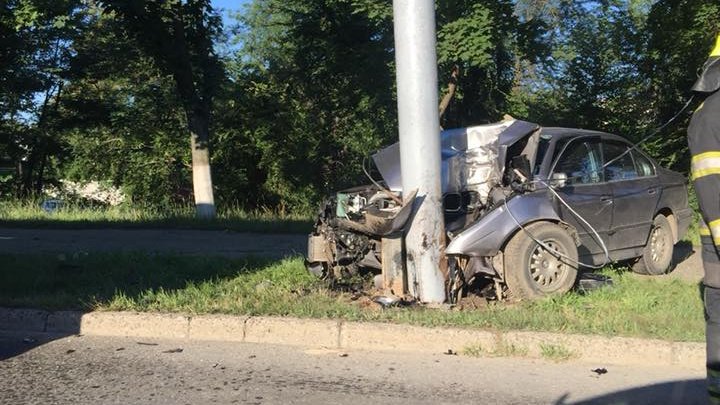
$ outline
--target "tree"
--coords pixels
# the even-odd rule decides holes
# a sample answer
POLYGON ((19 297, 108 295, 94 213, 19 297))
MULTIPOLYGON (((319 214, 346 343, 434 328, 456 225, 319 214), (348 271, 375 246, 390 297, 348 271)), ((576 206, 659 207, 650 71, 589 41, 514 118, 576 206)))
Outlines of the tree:
MULTIPOLYGON (((240 18, 241 25, 238 43, 243 44, 231 66, 235 91, 222 115, 221 121, 244 116, 244 123, 224 124, 222 162, 231 157, 255 155, 261 163, 255 168, 247 167, 242 170, 248 182, 263 181, 262 189, 252 193, 262 204, 288 206, 306 210, 331 191, 356 184, 364 178, 363 161, 369 154, 396 139, 396 116, 394 48, 391 2, 384 0, 254 0, 240 18)), ((478 123, 499 119, 506 110, 505 100, 513 78, 514 59, 529 55, 525 46, 534 35, 535 22, 522 24, 514 15, 511 1, 501 0, 477 2, 453 0, 438 3, 439 45, 441 60, 440 72, 449 75, 457 63, 462 73, 456 102, 451 103, 443 125, 448 127, 478 123)), ((441 79, 446 84, 450 77, 441 79)))
MULTIPOLYGON (((363 158, 391 140, 395 128, 394 75, 392 68, 392 37, 387 35, 386 22, 374 22, 351 2, 338 0, 257 0, 241 18, 244 30, 239 41, 244 45, 232 64, 233 82, 239 86, 234 97, 234 106, 223 117, 245 117, 245 124, 225 125, 228 136, 233 135, 224 145, 246 145, 258 155, 260 174, 248 167, 244 172, 256 179, 264 179, 255 193, 262 204, 291 208, 307 212, 328 192, 357 183, 362 175, 363 158)), ((222 153, 231 156, 225 148, 222 153)))
POLYGON ((54 126, 57 109, 61 99, 65 73, 68 69, 71 52, 69 47, 81 26, 78 0, 10 0, 0 4, 0 139, 4 145, 0 150, 1 154, 13 161, 17 168, 16 179, 17 193, 21 195, 37 194, 42 191, 51 157, 58 153, 59 145, 54 126))
POLYGON ((105 6, 108 12, 116 13, 122 20, 127 30, 157 63, 159 67, 172 76, 187 119, 187 127, 190 133, 193 176, 193 187, 197 216, 203 218, 213 218, 216 212, 212 184, 210 161, 210 129, 212 101, 224 73, 221 63, 214 50, 214 39, 218 37, 222 29, 222 21, 212 7, 209 0, 103 0, 99 2, 105 6))
POLYGON ((523 61, 534 62, 548 53, 540 35, 543 25, 541 20, 522 20, 516 15, 513 1, 507 0, 481 1, 453 0, 439 2, 437 7, 438 31, 438 60, 441 72, 451 72, 453 65, 459 65, 462 73, 458 99, 448 115, 449 122, 443 126, 454 127, 495 121, 508 112, 508 96, 518 74, 516 66, 523 61))
MULTIPOLYGON (((677 113, 691 94, 690 90, 697 77, 696 73, 706 59, 720 28, 720 4, 715 0, 660 0, 652 6, 648 16, 647 31, 647 49, 643 57, 642 72, 650 81, 649 109, 657 123, 664 123, 677 113)), ((651 146, 664 163, 682 171, 687 171, 689 167, 689 155, 686 142, 686 130, 690 116, 689 111, 670 129, 668 134, 656 140, 651 146)))
POLYGON ((159 69, 153 58, 149 57, 125 31, 122 22, 116 16, 91 8, 86 11, 85 21, 86 29, 74 40, 73 47, 75 53, 67 73, 63 99, 58 112, 58 125, 62 130, 63 152, 61 156, 63 178, 78 181, 109 181, 113 186, 121 187, 129 203, 147 206, 164 207, 187 204, 192 197, 191 155, 184 138, 176 135, 186 131, 187 125, 173 78, 159 69))

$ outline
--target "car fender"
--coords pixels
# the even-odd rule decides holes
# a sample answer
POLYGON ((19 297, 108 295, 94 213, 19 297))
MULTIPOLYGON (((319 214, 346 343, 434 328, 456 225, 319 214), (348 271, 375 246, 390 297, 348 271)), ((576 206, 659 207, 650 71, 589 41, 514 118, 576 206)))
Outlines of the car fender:
POLYGON ((507 240, 520 228, 517 223, 524 225, 541 220, 545 220, 558 223, 561 221, 547 196, 546 192, 538 191, 532 193, 517 195, 508 200, 506 204, 501 204, 454 237, 446 248, 446 254, 451 255, 480 256, 494 256, 501 250, 507 240))

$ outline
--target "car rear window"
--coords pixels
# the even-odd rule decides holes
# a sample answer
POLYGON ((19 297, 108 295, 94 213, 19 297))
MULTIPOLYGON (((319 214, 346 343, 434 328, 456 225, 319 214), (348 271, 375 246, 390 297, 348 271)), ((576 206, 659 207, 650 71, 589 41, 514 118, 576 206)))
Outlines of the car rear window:
POLYGON ((635 150, 631 152, 635 162, 636 168, 638 175, 642 177, 651 176, 655 175, 655 170, 653 165, 650 160, 641 153, 635 150))
POLYGON ((628 152, 628 146, 624 144, 615 142, 607 142, 603 144, 604 158, 604 173, 606 181, 612 181, 632 179, 638 177, 632 154, 628 152))

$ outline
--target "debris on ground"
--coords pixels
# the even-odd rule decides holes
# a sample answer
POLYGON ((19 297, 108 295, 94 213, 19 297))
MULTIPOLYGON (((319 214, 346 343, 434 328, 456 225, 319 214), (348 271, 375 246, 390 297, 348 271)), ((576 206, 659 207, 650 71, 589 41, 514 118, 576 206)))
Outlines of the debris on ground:
POLYGON ((599 376, 600 375, 606 374, 609 371, 605 368, 598 368, 591 370, 591 371, 595 373, 599 376))
POLYGON ((399 304, 401 300, 401 298, 400 297, 392 296, 377 296, 373 298, 372 297, 372 301, 379 304, 384 308, 395 306, 399 304))
POLYGON ((479 295, 473 294, 469 294, 459 299, 458 303, 452 308, 460 311, 465 310, 472 310, 483 309, 488 307, 488 299, 479 295))
POLYGON ((580 275, 578 281, 577 289, 578 293, 583 295, 595 290, 606 287, 612 287, 614 284, 612 278, 608 276, 600 274, 594 273, 585 272, 580 275))
POLYGON ((175 348, 177 349, 172 349, 164 351, 162 352, 165 353, 179 353, 183 352, 183 349, 181 348, 175 348))

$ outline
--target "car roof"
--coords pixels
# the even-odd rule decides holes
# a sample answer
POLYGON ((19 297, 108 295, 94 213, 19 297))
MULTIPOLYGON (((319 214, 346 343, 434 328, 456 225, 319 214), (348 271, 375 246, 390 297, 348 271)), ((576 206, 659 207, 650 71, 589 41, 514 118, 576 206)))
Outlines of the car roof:
POLYGON ((583 136, 600 136, 606 139, 628 142, 626 138, 620 136, 599 131, 590 130, 573 128, 557 127, 542 127, 541 131, 541 135, 548 135, 557 140, 565 138, 583 136))

